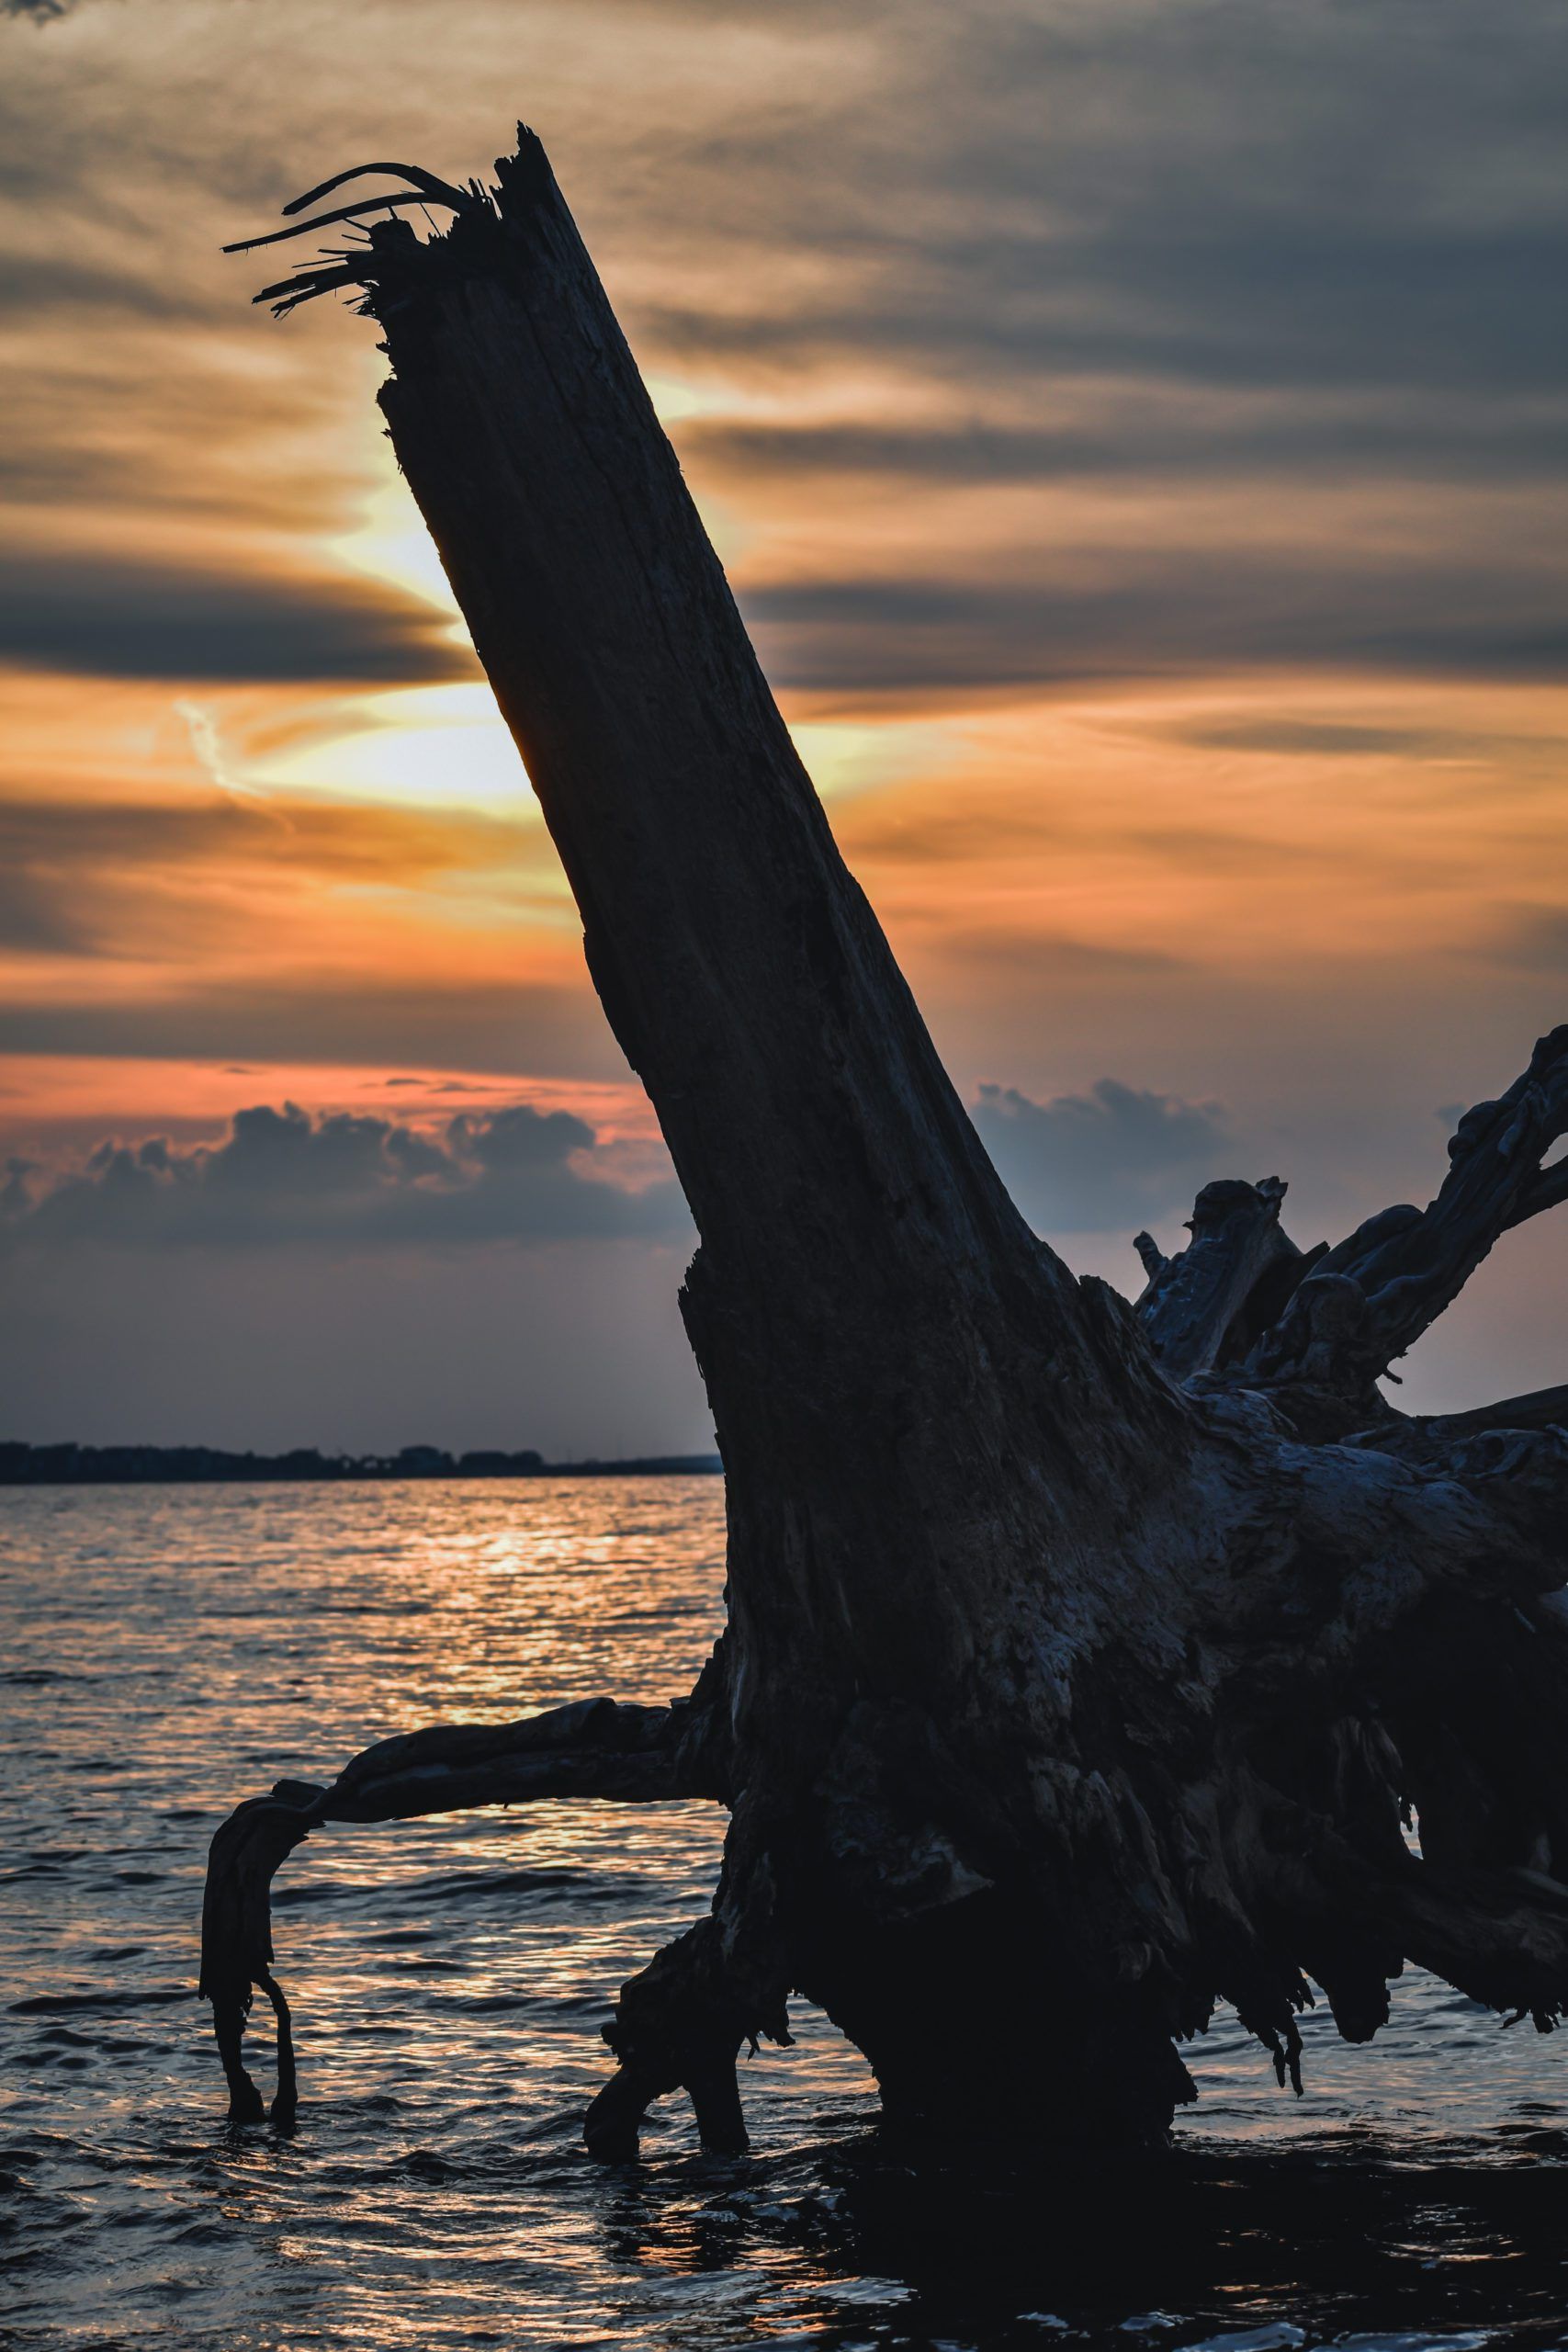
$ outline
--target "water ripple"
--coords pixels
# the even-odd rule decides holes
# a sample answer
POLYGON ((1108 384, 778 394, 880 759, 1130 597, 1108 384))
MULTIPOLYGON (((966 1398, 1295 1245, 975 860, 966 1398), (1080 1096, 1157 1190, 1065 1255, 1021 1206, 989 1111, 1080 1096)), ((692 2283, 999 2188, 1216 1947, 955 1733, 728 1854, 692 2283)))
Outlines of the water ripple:
POLYGON ((1195 2050, 1203 2102, 1167 2161, 1058 2171, 901 2147, 880 2133, 865 2068, 815 2013, 798 2010, 799 2048, 759 2056, 742 2074, 756 2153, 740 2164, 704 2156, 685 2112, 662 2111, 643 2167, 598 2171, 580 2154, 581 2112, 604 2073, 599 2033, 618 1984, 707 1905, 722 1825, 711 1807, 563 1804, 312 1834, 279 1883, 277 1943, 300 2027, 303 2102, 296 2135, 230 2128, 194 1975, 205 1839, 233 1802, 283 1775, 324 1781, 368 1740, 444 1715, 498 1721, 598 1692, 664 1698, 689 1683, 717 1626, 723 1498, 716 1480, 583 1480, 463 1486, 35 1490, 0 1495, 5 1710, 0 1949, 11 2029, 1 2052, 0 2221, 7 2244, 8 2346, 244 2352, 478 2352, 478 2347, 888 2351, 1289 2352, 1335 2342, 1349 2352, 1545 2352, 1568 2339, 1562 2207, 1568 2186, 1568 2047, 1501 2034, 1474 2005, 1414 1973, 1398 1987, 1393 2025, 1369 2052, 1339 2045, 1322 2014, 1307 2018, 1308 2098, 1281 2099, 1262 2054, 1224 2020, 1195 2050))

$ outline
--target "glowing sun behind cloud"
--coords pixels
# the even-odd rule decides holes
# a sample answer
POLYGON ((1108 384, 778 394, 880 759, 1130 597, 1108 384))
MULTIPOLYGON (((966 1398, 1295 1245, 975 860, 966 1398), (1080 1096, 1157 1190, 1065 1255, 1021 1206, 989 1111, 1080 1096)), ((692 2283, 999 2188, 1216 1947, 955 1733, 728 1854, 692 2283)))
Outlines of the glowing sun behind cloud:
MULTIPOLYGON (((315 176, 375 153, 483 172, 522 103, 545 134, 844 848, 891 933, 965 1099, 1010 1105, 1007 1139, 1116 1136, 1108 1104, 1155 1102, 1176 1132, 1291 1179, 1292 1225, 1329 1234, 1440 1172, 1440 1105, 1496 1091, 1562 1006, 1568 956, 1562 694, 1564 379, 1558 345, 1561 144, 1541 94, 1568 74, 1568 18, 1533 0, 1426 0, 1419 10, 1306 11, 1136 0, 831 11, 641 0, 449 0, 440 32, 403 0, 335 0, 330 45, 317 2, 83 4, 51 24, 0 19, 6 401, 0 550, 0 1126, 18 1158, 62 1165, 112 1134, 198 1145, 258 1102, 323 1111, 544 1105, 645 1149, 647 1115, 587 988, 573 910, 529 786, 464 639, 442 571, 378 427, 373 331, 323 306, 281 328, 244 308, 254 267, 218 254, 315 176)), ((702 1442, 672 1305, 674 1244, 627 1232, 569 1276, 536 1233, 509 1258, 519 1339, 441 1375, 476 1410, 529 1348, 574 1357, 577 1395, 614 1385, 626 1318, 672 1381, 620 1399, 637 1443, 702 1442)), ((150 1377, 133 1328, 165 1276, 99 1255, 89 1276, 39 1261, 12 1410, 79 1395, 77 1434, 128 1434, 150 1377)), ((1465 1378, 1501 1391, 1551 1373, 1562 1267, 1546 1261, 1467 1304, 1465 1378)), ((211 1407, 240 1442, 289 1407, 263 1284, 205 1245, 209 1283, 254 1334, 254 1369, 211 1407)), ((1082 1227, 1088 1206, 1127 1197, 1115 1169, 1081 1175, 1067 1255, 1135 1282, 1126 1234, 1082 1227)), ((378 1295, 431 1303, 452 1268, 409 1248, 378 1295)), ((1140 1215, 1177 1226, 1197 1167, 1183 1160, 1140 1215)))

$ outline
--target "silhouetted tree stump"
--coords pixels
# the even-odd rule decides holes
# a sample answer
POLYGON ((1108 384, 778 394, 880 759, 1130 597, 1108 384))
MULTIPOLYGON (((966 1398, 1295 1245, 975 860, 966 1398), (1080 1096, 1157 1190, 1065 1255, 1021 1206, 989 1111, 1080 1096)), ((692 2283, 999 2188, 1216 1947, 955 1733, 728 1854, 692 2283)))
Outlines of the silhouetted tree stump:
POLYGON ((1568 2001, 1567 1611, 1568 1390, 1438 1421, 1400 1417, 1375 1382, 1455 1295, 1501 1231, 1568 1193, 1544 1158, 1568 1125, 1568 1027, 1540 1042, 1523 1078, 1461 1122, 1435 1201, 1385 1211, 1332 1250, 1301 1252, 1280 1230, 1281 1182, 1207 1186, 1178 1258, 1140 1238, 1151 1282, 1138 1306, 1069 1271, 1025 1227, 980 1147, 867 903, 842 864, 610 308, 536 140, 525 132, 490 191, 392 167, 418 199, 454 216, 427 243, 389 217, 358 247, 267 290, 281 309, 337 286, 361 289, 393 367, 380 398, 394 444, 526 765, 582 912, 589 967, 616 1035, 651 1096, 702 1238, 681 1298, 727 1465, 729 1624, 688 1700, 671 1709, 595 1702, 505 1727, 438 1727, 382 1743, 322 1790, 288 1783, 241 1808, 213 1841, 203 1965, 238 2117, 263 2111, 239 2055, 253 1986, 273 1998, 267 1884, 307 1829, 532 1797, 713 1798, 731 1815, 714 1908, 626 1986, 606 2037, 621 2064, 587 2118, 592 2149, 627 2157, 649 2101, 683 2085, 711 2146, 744 2144, 733 2061, 749 2037, 784 2041, 791 1989, 818 2001, 869 2057, 890 2116, 958 2132, 1135 2143, 1161 2135, 1192 2087, 1174 2048, 1227 1998, 1290 2076, 1311 1976, 1351 2041, 1375 2032, 1404 1959, 1549 2028, 1568 2001))

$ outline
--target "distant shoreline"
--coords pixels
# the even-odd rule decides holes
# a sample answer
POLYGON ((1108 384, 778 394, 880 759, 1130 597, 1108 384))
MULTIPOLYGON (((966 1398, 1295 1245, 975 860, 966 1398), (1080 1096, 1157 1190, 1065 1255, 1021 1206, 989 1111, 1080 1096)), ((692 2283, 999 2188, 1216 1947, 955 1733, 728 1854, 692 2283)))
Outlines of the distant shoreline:
POLYGON ((310 1448, 272 1455, 202 1447, 37 1445, 0 1442, 0 1487, 152 1484, 377 1482, 720 1474, 723 1465, 717 1453, 550 1462, 535 1452, 476 1451, 455 1456, 433 1446, 408 1446, 393 1455, 330 1456, 310 1448))

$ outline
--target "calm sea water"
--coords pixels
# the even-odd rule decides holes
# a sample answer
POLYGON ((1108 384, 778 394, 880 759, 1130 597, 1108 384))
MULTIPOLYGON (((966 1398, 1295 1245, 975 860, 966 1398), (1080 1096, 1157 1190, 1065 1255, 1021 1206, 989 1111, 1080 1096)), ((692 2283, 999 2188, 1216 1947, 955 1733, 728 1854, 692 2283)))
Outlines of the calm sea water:
POLYGON ((580 2114, 604 2070, 597 2033, 617 1983, 707 1905, 722 1825, 713 1808, 554 1806, 314 1835, 280 1877, 276 1937, 302 2043, 300 2131, 230 2130, 205 2008, 193 1996, 204 1846, 221 1814, 281 1774, 321 1779, 372 1738, 437 1717, 500 1718, 599 1691, 660 1698, 686 1689, 718 1623, 723 1498, 716 1479, 463 1485, 48 1490, 0 1494, 6 1742, 0 1869, 7 2345, 377 2352, 395 2346, 821 2347, 1209 2346, 1252 2352, 1334 2341, 1360 2348, 1568 2344, 1568 2038, 1512 2031, 1427 1979, 1404 1980, 1392 2029, 1369 2051, 1348 2051, 1309 2017, 1305 2100, 1278 2093, 1266 2057, 1224 2019, 1195 2050, 1203 2099, 1168 2161, 1072 2174, 903 2149, 880 2136, 864 2066, 819 2018, 802 2012, 798 2049, 760 2056, 742 2075, 755 2153, 743 2164, 704 2158, 683 2111, 663 2109, 638 2168, 598 2170, 579 2152, 580 2114))

